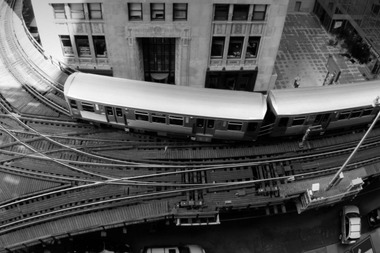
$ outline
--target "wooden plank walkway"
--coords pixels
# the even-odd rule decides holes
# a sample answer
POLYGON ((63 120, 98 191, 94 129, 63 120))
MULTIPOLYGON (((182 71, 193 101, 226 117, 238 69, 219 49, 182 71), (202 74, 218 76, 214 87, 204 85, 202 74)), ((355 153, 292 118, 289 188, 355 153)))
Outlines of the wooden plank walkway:
POLYGON ((47 235, 51 236, 55 236, 69 233, 73 234, 83 232, 89 230, 98 230, 109 227, 123 226, 123 224, 130 224, 152 220, 160 219, 171 214, 168 201, 150 201, 152 202, 137 205, 123 206, 107 210, 93 211, 93 212, 63 217, 53 219, 41 224, 37 224, 29 228, 24 228, 17 230, 8 232, 0 235, 0 248, 5 248, 23 244, 41 238, 46 238, 47 235))

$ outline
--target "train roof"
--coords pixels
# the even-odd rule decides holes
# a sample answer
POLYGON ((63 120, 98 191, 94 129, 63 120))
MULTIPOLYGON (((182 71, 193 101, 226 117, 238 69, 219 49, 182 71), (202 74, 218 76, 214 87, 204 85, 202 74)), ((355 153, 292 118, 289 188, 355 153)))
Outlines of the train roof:
POLYGON ((363 82, 348 84, 344 84, 316 87, 309 87, 294 89, 271 90, 269 93, 269 99, 274 111, 278 115, 297 115, 333 111, 371 106, 376 97, 380 95, 380 81, 366 81, 368 82, 363 82))
POLYGON ((212 89, 180 86, 140 81, 82 73, 73 73, 65 82, 64 92, 66 97, 82 101, 94 102, 102 104, 114 105, 118 107, 127 108, 137 108, 141 110, 145 110, 177 114, 228 119, 253 120, 260 120, 264 118, 267 108, 265 96, 259 93, 236 91, 231 91, 212 89))

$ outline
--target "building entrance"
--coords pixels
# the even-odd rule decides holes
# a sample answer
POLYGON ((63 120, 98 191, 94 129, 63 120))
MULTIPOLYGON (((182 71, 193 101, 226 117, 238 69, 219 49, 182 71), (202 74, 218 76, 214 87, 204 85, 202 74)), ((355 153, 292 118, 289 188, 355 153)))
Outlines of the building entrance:
POLYGON ((172 84, 174 84, 175 76, 175 38, 142 38, 143 53, 144 65, 144 73, 145 81, 158 82, 172 84))

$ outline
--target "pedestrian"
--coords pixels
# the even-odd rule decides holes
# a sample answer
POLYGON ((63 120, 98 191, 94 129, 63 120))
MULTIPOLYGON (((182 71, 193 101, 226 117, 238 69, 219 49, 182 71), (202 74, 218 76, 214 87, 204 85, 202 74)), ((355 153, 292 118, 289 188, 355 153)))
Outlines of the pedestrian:
POLYGON ((294 82, 294 88, 298 88, 300 85, 301 78, 298 76, 296 76, 294 82))

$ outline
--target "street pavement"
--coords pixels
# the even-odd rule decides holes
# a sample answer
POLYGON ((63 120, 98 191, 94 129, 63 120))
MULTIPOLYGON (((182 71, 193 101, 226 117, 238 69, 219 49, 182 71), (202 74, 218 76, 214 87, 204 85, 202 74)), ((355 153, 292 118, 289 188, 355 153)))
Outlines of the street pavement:
POLYGON ((322 86, 327 73, 326 65, 329 55, 331 55, 341 70, 341 74, 338 83, 342 84, 363 81, 367 80, 363 73, 365 73, 365 66, 353 61, 341 55, 346 51, 339 44, 335 46, 328 46, 329 39, 334 38, 321 25, 317 17, 310 13, 289 13, 286 18, 285 24, 275 65, 275 69, 278 76, 275 85, 275 89, 293 88, 294 81, 297 76, 300 77, 300 87, 318 86, 322 86))

